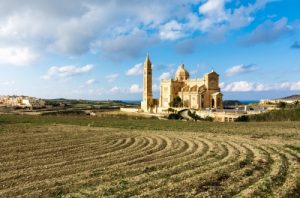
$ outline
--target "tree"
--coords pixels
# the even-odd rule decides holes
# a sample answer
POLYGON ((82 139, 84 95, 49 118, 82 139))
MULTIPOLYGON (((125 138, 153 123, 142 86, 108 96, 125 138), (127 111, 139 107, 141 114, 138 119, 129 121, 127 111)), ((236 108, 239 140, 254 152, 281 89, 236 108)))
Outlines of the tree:
POLYGON ((300 103, 299 104, 299 100, 298 100, 294 102, 294 107, 297 108, 298 107, 300 103))
POLYGON ((179 96, 175 96, 177 97, 174 97, 172 102, 171 103, 173 107, 181 107, 182 105, 182 101, 180 97, 179 96))
POLYGON ((279 102, 277 105, 278 108, 283 109, 287 107, 287 103, 285 102, 279 102))

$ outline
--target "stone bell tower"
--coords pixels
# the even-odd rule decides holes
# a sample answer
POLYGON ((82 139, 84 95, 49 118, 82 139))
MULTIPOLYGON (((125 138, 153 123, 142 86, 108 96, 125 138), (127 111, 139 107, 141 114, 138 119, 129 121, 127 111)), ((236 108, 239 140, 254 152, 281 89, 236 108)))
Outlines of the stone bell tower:
POLYGON ((153 103, 152 88, 152 64, 150 60, 149 54, 148 53, 145 61, 144 64, 144 87, 143 96, 143 100, 141 104, 141 109, 145 112, 151 112, 152 110, 153 103))

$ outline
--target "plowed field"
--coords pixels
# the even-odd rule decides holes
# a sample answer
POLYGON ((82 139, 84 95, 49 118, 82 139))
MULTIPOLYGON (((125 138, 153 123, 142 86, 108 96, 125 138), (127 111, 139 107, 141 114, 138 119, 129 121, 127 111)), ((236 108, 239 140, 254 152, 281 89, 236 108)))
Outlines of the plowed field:
MULTIPOLYGON (((0 139, 0 197, 119 197, 229 197, 300 197, 300 169, 299 136, 300 130, 295 128, 290 137, 274 136, 270 135, 266 137, 251 135, 239 135, 238 130, 236 134, 216 133, 211 133, 159 130, 160 131, 93 127, 65 125, 44 125, 38 126, 20 124, 1 126, 0 139)), ((224 125, 224 131, 228 125, 224 125)))

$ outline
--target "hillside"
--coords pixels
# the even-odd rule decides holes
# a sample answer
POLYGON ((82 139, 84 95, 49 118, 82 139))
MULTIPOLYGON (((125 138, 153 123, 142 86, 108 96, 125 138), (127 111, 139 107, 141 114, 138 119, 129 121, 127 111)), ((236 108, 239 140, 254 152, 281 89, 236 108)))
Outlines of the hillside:
POLYGON ((275 99, 278 100, 300 100, 300 95, 292 95, 290 96, 289 96, 281 98, 275 99))

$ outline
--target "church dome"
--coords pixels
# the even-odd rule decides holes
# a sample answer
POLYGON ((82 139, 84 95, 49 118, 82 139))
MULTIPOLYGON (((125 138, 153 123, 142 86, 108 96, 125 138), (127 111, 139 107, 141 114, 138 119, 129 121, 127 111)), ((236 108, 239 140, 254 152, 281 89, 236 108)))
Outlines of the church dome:
POLYGON ((182 81, 183 80, 187 80, 189 78, 189 74, 187 70, 184 68, 184 64, 181 64, 176 72, 175 79, 176 80, 182 81))

